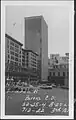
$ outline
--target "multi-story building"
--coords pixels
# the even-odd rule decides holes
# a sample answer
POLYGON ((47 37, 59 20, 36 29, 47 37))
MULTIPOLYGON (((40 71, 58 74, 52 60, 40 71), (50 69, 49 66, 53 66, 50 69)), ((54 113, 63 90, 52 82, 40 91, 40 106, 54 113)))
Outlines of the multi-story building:
POLYGON ((37 77, 38 73, 37 75, 38 68, 38 64, 37 66, 38 62, 38 54, 32 51, 33 50, 22 49, 22 71, 25 71, 25 74, 27 70, 28 72, 28 76, 26 76, 26 80, 29 75, 30 77, 30 82, 31 84, 35 84, 39 81, 36 80, 39 79, 37 77))
POLYGON ((38 58, 38 54, 34 52, 31 50, 22 49, 24 50, 25 58, 25 63, 26 67, 30 69, 37 70, 37 66, 38 58))
POLYGON ((44 16, 34 16, 32 17, 26 17, 25 20, 25 27, 24 25, 25 29, 25 41, 24 39, 25 43, 25 48, 28 49, 32 50, 33 52, 37 52, 39 56, 39 58, 38 62, 40 66, 40 74, 41 72, 40 77, 40 79, 45 80, 43 79, 47 79, 48 73, 48 27, 43 17, 44 16))
POLYGON ((69 87, 69 71, 68 67, 64 66, 66 67, 58 66, 60 65, 56 66, 54 67, 56 68, 49 69, 49 82, 54 83, 57 85, 58 84, 68 87, 69 87))
POLYGON ((50 54, 50 66, 55 65, 64 64, 68 64, 69 62, 69 56, 68 55, 64 56, 60 56, 59 54, 50 54))
POLYGON ((38 54, 34 52, 31 50, 27 50, 22 48, 22 44, 7 34, 5 34, 5 66, 6 70, 5 68, 6 78, 9 74, 9 76, 14 76, 14 78, 23 80, 24 81, 28 80, 28 76, 30 75, 30 79, 33 80, 30 82, 34 81, 35 83, 37 79, 38 63, 38 54))
POLYGON ((50 57, 50 64, 48 70, 49 70, 48 74, 49 78, 49 82, 57 84, 63 85, 67 87, 69 86, 69 56, 65 55, 67 56, 61 56, 58 54, 51 54, 50 57))
POLYGON ((13 70, 17 67, 15 66, 21 66, 21 52, 22 46, 23 44, 19 42, 7 34, 5 34, 5 63, 11 64, 12 66, 11 67, 13 70), (14 65, 15 67, 13 67, 14 65))
POLYGON ((60 55, 58 54, 50 54, 50 66, 55 65, 53 64, 58 64, 59 58, 60 60, 60 55))
POLYGON ((60 58, 58 62, 60 64, 68 64, 69 62, 69 60, 67 56, 60 56, 60 58))

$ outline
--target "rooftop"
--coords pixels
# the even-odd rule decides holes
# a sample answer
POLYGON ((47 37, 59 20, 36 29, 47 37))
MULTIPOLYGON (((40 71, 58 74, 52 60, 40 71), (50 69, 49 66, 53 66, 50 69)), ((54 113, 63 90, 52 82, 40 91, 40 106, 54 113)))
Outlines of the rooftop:
POLYGON ((47 26, 48 28, 48 26, 43 16, 44 15, 41 15, 37 16, 33 16, 25 17, 23 18, 27 20, 28 19, 39 18, 43 18, 43 19, 45 22, 47 26))
POLYGON ((24 45, 9 35, 7 34, 5 34, 5 38, 6 37, 10 39, 16 43, 22 46, 24 45))
POLYGON ((23 51, 27 52, 31 52, 37 55, 38 57, 38 54, 37 53, 33 51, 28 49, 24 49, 22 48, 23 51))
POLYGON ((68 73, 69 69, 67 68, 49 68, 49 71, 58 72, 63 71, 67 71, 68 73))
POLYGON ((29 19, 38 18, 42 18, 44 16, 40 15, 38 16, 32 16, 24 17, 24 19, 29 19))

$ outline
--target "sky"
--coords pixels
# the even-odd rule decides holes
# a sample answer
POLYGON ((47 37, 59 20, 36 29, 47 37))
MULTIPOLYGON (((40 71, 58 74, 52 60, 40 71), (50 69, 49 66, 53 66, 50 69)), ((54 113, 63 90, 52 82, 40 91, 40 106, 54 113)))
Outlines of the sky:
POLYGON ((5 18, 6 16, 5 23, 6 27, 5 28, 5 32, 7 33, 22 43, 24 43, 24 17, 32 16, 36 16, 43 15, 43 16, 45 20, 48 25, 48 56, 50 56, 50 54, 58 53, 62 56, 67 52, 69 52, 69 14, 70 8, 68 3, 67 5, 67 2, 63 5, 62 6, 63 2, 61 2, 59 3, 54 5, 50 4, 52 5, 26 5, 20 6, 22 5, 18 6, 19 5, 12 6, 14 5, 10 6, 6 6, 5 13, 5 18))

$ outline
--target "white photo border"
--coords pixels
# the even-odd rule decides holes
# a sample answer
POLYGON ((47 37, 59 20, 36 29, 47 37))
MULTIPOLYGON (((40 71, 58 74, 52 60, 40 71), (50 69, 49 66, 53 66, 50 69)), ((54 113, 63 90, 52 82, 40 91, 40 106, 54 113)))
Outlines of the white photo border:
MULTIPOLYGON (((23 6, 21 5, 25 6, 24 5, 26 6, 31 5, 29 6, 34 5, 40 6, 43 5, 41 6, 45 5, 54 6, 52 5, 56 6, 61 4, 58 4, 59 1, 1 1, 1 118, 4 119, 12 119, 10 118, 15 119, 56 119, 54 118, 59 119, 74 119, 74 2, 72 1, 68 1, 70 4, 69 7, 70 8, 69 13, 69 38, 70 38, 69 43, 70 43, 69 46, 70 59, 69 60, 69 116, 36 116, 38 115, 32 116, 33 115, 27 116, 29 115, 21 116, 23 115, 19 116, 15 116, 11 115, 12 116, 6 115, 5 114, 5 8, 8 4, 10 7, 10 5, 14 6, 12 5, 18 5, 23 6)), ((65 2, 68 2, 66 1, 60 1, 63 2, 64 4, 61 6, 65 5, 65 2)), ((68 7, 68 4, 67 5, 68 7)))

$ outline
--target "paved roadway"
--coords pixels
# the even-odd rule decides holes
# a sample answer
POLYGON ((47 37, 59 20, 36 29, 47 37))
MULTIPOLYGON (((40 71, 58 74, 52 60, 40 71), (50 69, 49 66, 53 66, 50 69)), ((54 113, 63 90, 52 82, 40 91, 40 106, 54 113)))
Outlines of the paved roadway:
MULTIPOLYGON (((27 93, 6 93, 6 99, 5 104, 6 102, 5 111, 6 115, 23 115, 30 114, 34 115, 36 113, 34 112, 30 113, 32 112, 26 113, 28 112, 22 112, 22 105, 27 94, 27 93), (9 96, 11 97, 8 97, 9 96)), ((44 100, 47 95, 50 97, 46 99, 48 99, 46 102, 47 104, 51 103, 49 102, 51 97, 54 96, 56 97, 56 101, 60 103, 67 103, 68 104, 69 95, 69 91, 64 89, 56 88, 54 88, 49 90, 41 89, 39 90, 37 94, 35 93, 30 93, 32 94, 28 93, 32 98, 33 97, 35 97, 33 96, 38 97, 38 95, 41 99, 41 101, 39 102, 44 103, 45 101, 44 100)), ((48 115, 52 115, 50 112, 49 111, 48 107, 46 107, 45 112, 39 113, 41 114, 48 115)), ((61 113, 57 112, 56 111, 53 115, 58 115, 58 114, 61 115, 61 113)), ((31 103, 35 101, 33 101, 33 100, 29 102, 31 103)), ((66 112, 64 115, 68 115, 66 112)), ((36 109, 35 107, 34 109, 36 109)), ((37 114, 39 114, 38 112, 37 114)))

